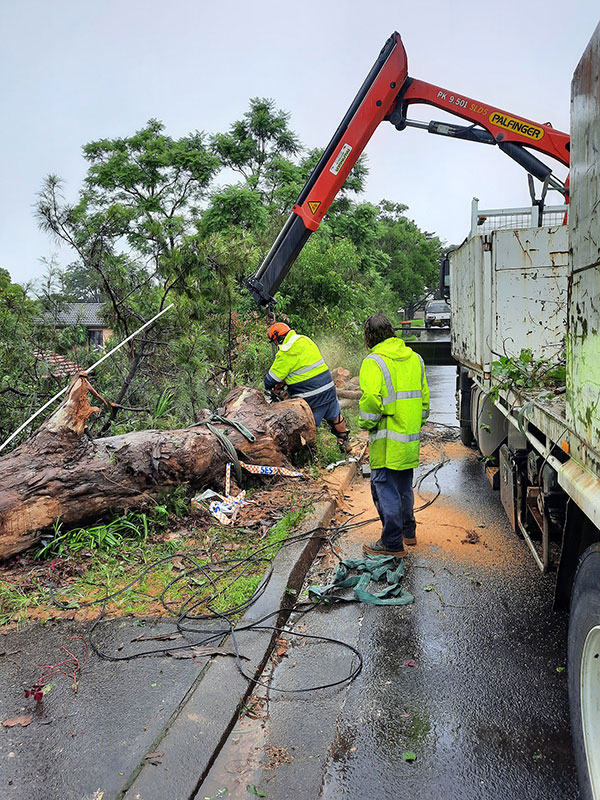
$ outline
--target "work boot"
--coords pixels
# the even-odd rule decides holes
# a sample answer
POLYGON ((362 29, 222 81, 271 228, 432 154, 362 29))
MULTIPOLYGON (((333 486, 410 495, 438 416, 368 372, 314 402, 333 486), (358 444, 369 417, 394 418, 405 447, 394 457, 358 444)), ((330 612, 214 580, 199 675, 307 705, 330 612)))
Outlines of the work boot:
POLYGON ((405 545, 412 546, 416 546, 417 544, 417 539, 416 534, 412 536, 412 537, 404 535, 403 538, 403 542, 405 545))
POLYGON ((379 540, 363 545, 363 553, 370 555, 378 555, 393 556, 401 558, 406 556, 406 551, 402 548, 398 550, 391 550, 387 549, 381 538, 379 540))
POLYGON ((349 431, 344 418, 340 412, 337 418, 330 420, 326 420, 333 434, 336 436, 339 448, 342 453, 347 454, 351 452, 351 447, 349 439, 349 431))
POLYGON ((340 450, 344 454, 352 454, 352 447, 350 443, 349 437, 347 434, 345 437, 341 437, 337 439, 338 446, 340 450))

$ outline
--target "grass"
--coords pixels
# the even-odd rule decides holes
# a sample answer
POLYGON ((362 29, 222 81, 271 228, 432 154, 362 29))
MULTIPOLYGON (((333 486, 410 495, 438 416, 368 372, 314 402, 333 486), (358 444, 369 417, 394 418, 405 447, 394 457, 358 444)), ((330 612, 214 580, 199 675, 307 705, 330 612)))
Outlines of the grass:
MULTIPOLYGON (((225 587, 211 607, 220 612, 238 608, 247 602, 255 592, 265 572, 266 560, 271 561, 279 551, 284 540, 291 535, 295 529, 312 508, 312 504, 303 503, 299 504, 294 503, 277 523, 271 527, 266 536, 260 543, 261 555, 265 560, 258 561, 247 567, 242 565, 234 581, 230 585, 225 587)), ((240 560, 252 556, 257 548, 251 545, 238 549, 235 553, 235 558, 240 560)), ((233 618, 238 618, 237 613, 233 618)))
POLYGON ((213 609, 222 613, 230 609, 242 607, 252 596, 260 583, 262 575, 240 576, 228 589, 224 594, 217 598, 215 602, 210 604, 213 609))
POLYGON ((15 586, 4 580, 0 580, 0 627, 10 622, 16 622, 18 628, 20 628, 27 618, 30 609, 40 605, 43 601, 43 597, 42 592, 38 590, 26 591, 19 586, 15 586))
MULTIPOLYGON (((279 550, 282 542, 294 529, 311 508, 309 503, 292 493, 283 517, 257 542, 257 531, 214 526, 206 530, 186 530, 181 539, 165 540, 164 535, 167 524, 172 528, 177 519, 168 509, 184 510, 188 514, 188 500, 183 504, 180 496, 162 504, 142 522, 132 523, 131 515, 116 518, 101 526, 63 531, 58 524, 54 550, 46 544, 26 577, 19 570, 15 583, 0 579, 0 626, 16 622, 19 627, 28 620, 32 609, 42 607, 47 617, 60 616, 62 611, 53 608, 45 583, 58 583, 64 588, 56 599, 79 610, 93 602, 98 612, 106 596, 124 589, 118 596, 108 601, 106 610, 109 615, 164 615, 168 613, 159 599, 165 591, 165 601, 172 614, 176 614, 184 603, 205 599, 210 607, 221 613, 244 605, 252 596, 264 575, 267 564, 279 550), (221 562, 224 572, 210 572, 213 584, 200 573, 193 574, 193 565, 181 557, 191 555, 199 565, 206 566, 210 561, 221 562), (253 556, 259 548, 264 548, 261 560, 236 566, 235 562, 253 556), (119 532, 120 539, 116 547, 104 532, 99 534, 99 527, 119 532), (157 565, 132 586, 125 589, 147 566, 157 565), (66 566, 71 577, 64 578, 60 573, 66 566), (36 572, 47 580, 33 579, 32 574, 36 572), (181 560, 172 559, 177 554, 181 560)), ((207 612, 209 607, 199 607, 194 613, 207 612)))
POLYGON ((342 413, 350 430, 351 436, 354 435, 358 432, 359 428, 358 422, 360 418, 358 406, 354 406, 344 409, 342 413))
POLYGON ((355 337, 351 339, 338 337, 318 338, 319 348, 327 365, 332 369, 341 366, 349 370, 352 376, 358 375, 362 361, 368 354, 368 350, 365 347, 362 341, 362 337, 355 337))
MULTIPOLYGON (((144 568, 185 550, 193 550, 195 545, 185 545, 181 542, 149 543, 142 548, 136 542, 127 542, 115 553, 98 552, 94 554, 82 575, 69 586, 69 590, 63 600, 70 605, 77 604, 81 605, 95 601, 101 601, 105 596, 121 590, 141 574, 144 568)), ((165 561, 109 602, 107 609, 111 614, 118 612, 136 614, 145 613, 160 595, 164 588, 178 573, 172 561, 165 561)), ((180 596, 180 591, 170 591, 170 600, 177 600, 180 596)))
POLYGON ((336 462, 344 458, 346 456, 340 451, 337 440, 327 427, 322 427, 317 430, 316 449, 316 460, 319 466, 325 467, 331 463, 336 462))
POLYGON ((43 545, 35 554, 35 558, 44 559, 55 557, 63 557, 70 553, 78 553, 82 551, 104 551, 111 552, 119 548, 132 539, 141 542, 147 542, 150 530, 165 528, 171 515, 180 516, 188 511, 187 487, 181 486, 168 495, 163 495, 158 502, 147 512, 132 512, 126 515, 118 516, 109 521, 88 527, 63 529, 60 518, 56 519, 52 538, 43 545))

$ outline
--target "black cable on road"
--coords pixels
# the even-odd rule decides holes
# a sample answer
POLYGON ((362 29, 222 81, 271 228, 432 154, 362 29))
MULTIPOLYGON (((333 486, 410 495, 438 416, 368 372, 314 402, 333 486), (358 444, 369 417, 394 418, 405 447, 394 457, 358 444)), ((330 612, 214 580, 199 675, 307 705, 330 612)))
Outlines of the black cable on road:
MULTIPOLYGON (((89 632, 90 645, 98 657, 114 662, 127 661, 138 658, 166 654, 223 641, 227 636, 231 637, 238 671, 251 683, 285 693, 311 692, 351 682, 362 670, 363 658, 359 650, 348 643, 338 639, 290 630, 273 625, 263 625, 267 620, 294 613, 303 615, 323 605, 336 605, 330 601, 303 603, 279 607, 252 623, 236 624, 236 617, 251 607, 264 594, 273 573, 273 551, 296 543, 313 539, 329 543, 332 552, 338 561, 342 560, 333 547, 332 539, 336 536, 379 520, 376 516, 363 521, 347 522, 335 528, 319 526, 299 534, 292 534, 281 540, 260 546, 250 555, 240 559, 232 558, 206 563, 189 553, 177 553, 161 558, 144 568, 137 577, 118 590, 86 603, 69 604, 57 599, 55 586, 48 587, 52 603, 63 611, 101 605, 100 615, 94 620, 89 632), (116 655, 105 652, 95 641, 93 634, 105 616, 108 603, 136 586, 149 574, 164 564, 175 559, 190 565, 165 586, 157 598, 169 616, 176 617, 176 629, 181 634, 196 634, 202 637, 198 641, 145 650, 131 654, 116 655), (347 649, 352 653, 354 663, 348 675, 326 684, 296 689, 283 689, 274 687, 247 673, 244 669, 238 643, 238 634, 252 631, 270 631, 323 642, 347 649), (212 605, 241 577, 260 564, 269 564, 266 572, 251 596, 246 601, 222 612, 216 610, 212 605), (174 610, 168 598, 168 592, 180 583, 196 582, 201 575, 202 583, 174 610), (208 630, 198 630, 197 622, 220 621, 222 626, 208 630), (213 576, 213 571, 218 571, 221 583, 224 576, 233 576, 221 589, 213 576), (207 584, 210 588, 201 595, 201 588, 207 584), (200 608, 209 609, 203 613, 196 613, 200 608)), ((414 487, 418 493, 422 483, 430 474, 435 477, 437 494, 414 512, 420 511, 432 504, 441 493, 437 473, 449 460, 443 460, 419 477, 414 487)))
MULTIPOLYGON (((329 643, 349 650, 357 661, 347 676, 323 685, 288 690, 270 686, 272 690, 292 693, 314 691, 351 682, 362 670, 362 655, 355 647, 341 640, 293 631, 263 623, 272 618, 290 614, 299 610, 300 605, 277 608, 260 619, 245 625, 236 625, 234 618, 254 604, 265 591, 273 572, 272 557, 267 551, 316 538, 322 542, 331 540, 324 533, 329 530, 337 534, 343 531, 342 527, 333 529, 318 527, 300 534, 293 534, 282 540, 261 546, 251 555, 241 559, 228 559, 202 564, 190 553, 177 553, 160 559, 147 566, 137 577, 118 590, 86 603, 69 604, 57 599, 55 587, 49 586, 51 600, 57 607, 66 610, 101 605, 100 615, 93 622, 89 632, 90 646, 99 658, 115 662, 185 650, 221 641, 229 634, 234 648, 237 668, 248 681, 263 686, 268 685, 244 671, 237 636, 243 632, 266 630, 329 643), (167 613, 177 617, 176 626, 179 633, 193 633, 202 636, 198 641, 145 650, 131 654, 116 655, 105 652, 94 639, 94 632, 105 616, 108 602, 134 587, 150 573, 165 563, 176 558, 191 565, 165 587, 158 598, 167 613), (270 563, 266 573, 250 598, 244 602, 223 612, 219 612, 210 605, 251 568, 262 562, 270 563), (166 597, 169 589, 179 582, 194 577, 200 573, 211 586, 212 594, 200 596, 200 588, 193 592, 174 613, 166 597), (211 574, 211 567, 219 567, 221 579, 224 573, 234 573, 234 578, 219 591, 211 574), (196 623, 209 620, 220 620, 224 626, 207 631, 198 630, 196 623), (194 614, 199 607, 208 608, 208 613, 194 614)), ((320 603, 312 603, 302 614, 317 607, 320 603)))

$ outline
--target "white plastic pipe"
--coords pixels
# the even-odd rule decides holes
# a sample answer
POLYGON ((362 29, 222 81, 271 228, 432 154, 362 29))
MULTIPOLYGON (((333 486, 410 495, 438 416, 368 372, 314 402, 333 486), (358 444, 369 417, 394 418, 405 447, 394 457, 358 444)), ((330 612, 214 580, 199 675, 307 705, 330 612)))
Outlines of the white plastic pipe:
MULTIPOLYGON (((110 351, 103 356, 91 366, 83 371, 89 374, 104 361, 108 358, 134 337, 147 328, 174 305, 173 302, 154 317, 125 339, 110 351)), ((32 415, 8 437, 0 447, 0 452, 32 421, 55 401, 67 391, 68 385, 57 393, 32 415)))

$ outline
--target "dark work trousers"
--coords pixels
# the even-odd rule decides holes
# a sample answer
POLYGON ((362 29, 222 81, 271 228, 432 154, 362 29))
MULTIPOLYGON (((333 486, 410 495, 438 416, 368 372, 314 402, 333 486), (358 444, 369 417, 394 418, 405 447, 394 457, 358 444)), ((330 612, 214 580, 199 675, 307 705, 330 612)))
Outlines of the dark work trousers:
POLYGON ((371 489, 374 503, 382 522, 382 531, 381 538, 386 548, 392 550, 402 549, 404 534, 411 538, 415 536, 416 524, 413 511, 414 505, 414 498, 412 485, 413 479, 413 469, 397 470, 386 468, 372 469, 371 476, 371 489))

